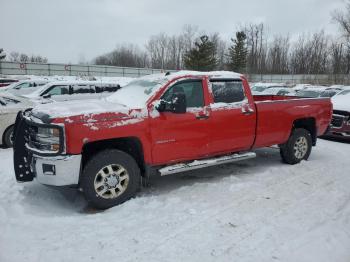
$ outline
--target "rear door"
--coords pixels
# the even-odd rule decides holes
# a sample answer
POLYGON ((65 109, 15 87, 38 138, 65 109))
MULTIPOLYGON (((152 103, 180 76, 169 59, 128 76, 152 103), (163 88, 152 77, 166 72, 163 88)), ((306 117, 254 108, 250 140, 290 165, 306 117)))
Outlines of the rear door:
POLYGON ((170 112, 163 112, 157 117, 150 117, 150 127, 152 139, 152 151, 153 163, 157 165, 185 160, 197 159, 208 154, 208 123, 206 115, 206 104, 202 79, 190 79, 184 81, 178 82, 168 88, 161 99, 169 102, 172 94, 176 92, 181 92, 185 93, 187 104, 187 112, 182 114, 177 114, 170 112))
POLYGON ((211 116, 208 122, 209 124, 209 146, 211 154, 218 154, 228 152, 235 152, 249 149, 253 144, 255 137, 256 117, 255 106, 250 95, 245 89, 241 80, 231 79, 211 79, 209 86, 211 86, 213 103, 211 105, 211 116))

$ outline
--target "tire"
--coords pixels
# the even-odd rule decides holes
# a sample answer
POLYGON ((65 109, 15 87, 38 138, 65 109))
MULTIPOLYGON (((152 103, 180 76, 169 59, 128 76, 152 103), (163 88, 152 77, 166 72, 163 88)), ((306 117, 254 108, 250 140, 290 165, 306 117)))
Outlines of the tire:
POLYGON ((5 132, 3 138, 3 142, 4 146, 8 148, 13 147, 13 142, 12 138, 13 134, 14 126, 12 126, 8 128, 5 132))
POLYGON ((92 206, 99 209, 106 209, 120 204, 135 196, 141 184, 141 179, 140 170, 136 162, 133 157, 126 153, 118 150, 110 149, 112 150, 106 150, 98 153, 89 160, 84 169, 80 181, 80 185, 83 191, 83 193, 88 203, 92 206))
POLYGON ((280 147, 280 152, 283 162, 287 163, 292 165, 300 163, 303 160, 307 160, 309 157, 311 152, 312 146, 312 140, 310 132, 304 129, 300 128, 293 130, 293 131, 290 137, 287 142, 280 147))

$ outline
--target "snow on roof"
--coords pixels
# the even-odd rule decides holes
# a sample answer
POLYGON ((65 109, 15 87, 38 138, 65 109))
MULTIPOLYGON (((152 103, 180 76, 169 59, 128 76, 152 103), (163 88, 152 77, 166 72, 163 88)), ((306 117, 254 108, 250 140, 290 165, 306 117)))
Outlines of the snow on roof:
POLYGON ((192 76, 205 76, 205 75, 209 76, 213 78, 228 78, 239 79, 243 76, 241 74, 229 71, 217 71, 203 72, 195 71, 184 70, 172 73, 166 76, 169 80, 170 79, 177 77, 192 76))
POLYGON ((253 87, 254 86, 263 87, 286 87, 286 84, 282 83, 267 83, 257 82, 259 83, 254 83, 253 87))
POLYGON ((180 71, 172 73, 161 73, 144 76, 136 79, 107 98, 108 101, 112 102, 116 102, 121 104, 126 105, 132 108, 144 108, 148 100, 162 87, 169 81, 183 77, 200 76, 209 76, 216 79, 221 78, 240 79, 242 75, 237 73, 226 71, 199 72, 199 71, 180 71))

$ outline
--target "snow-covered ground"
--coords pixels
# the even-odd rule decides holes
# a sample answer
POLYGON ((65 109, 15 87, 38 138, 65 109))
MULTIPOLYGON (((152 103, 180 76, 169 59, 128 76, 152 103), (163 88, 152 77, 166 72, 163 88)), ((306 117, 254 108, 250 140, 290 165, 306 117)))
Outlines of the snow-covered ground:
POLYGON ((15 182, 12 166, 12 151, 8 149, 0 149, 0 176, 2 180, 0 186, 0 260, 5 262, 18 261, 191 261, 283 261, 350 262, 350 144, 319 140, 318 145, 313 151, 309 161, 293 166, 281 164, 278 149, 272 148, 257 150, 258 158, 234 164, 202 170, 185 174, 153 179, 150 187, 143 190, 138 197, 123 204, 103 212, 96 212, 86 207, 82 196, 73 189, 63 189, 59 190, 34 183, 19 184, 15 182))

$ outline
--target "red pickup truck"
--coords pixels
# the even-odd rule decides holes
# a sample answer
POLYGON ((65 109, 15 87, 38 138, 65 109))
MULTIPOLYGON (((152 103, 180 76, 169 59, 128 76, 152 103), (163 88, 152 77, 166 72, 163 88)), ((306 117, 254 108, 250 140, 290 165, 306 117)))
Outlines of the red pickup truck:
POLYGON ((204 73, 188 71, 181 72, 152 75, 136 79, 106 99, 80 102, 75 101, 42 105, 18 114, 15 126, 14 157, 14 167, 17 180, 21 182, 32 181, 34 177, 42 184, 58 186, 78 186, 83 192, 88 202, 98 208, 107 208, 121 203, 133 197, 139 188, 142 180, 154 175, 166 175, 255 157, 254 149, 279 144, 283 161, 289 164, 296 164, 309 158, 312 146, 316 145, 317 137, 324 134, 330 122, 332 114, 332 105, 329 98, 310 99, 281 96, 252 96, 247 80, 242 75, 230 72, 214 72, 204 73))

